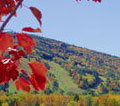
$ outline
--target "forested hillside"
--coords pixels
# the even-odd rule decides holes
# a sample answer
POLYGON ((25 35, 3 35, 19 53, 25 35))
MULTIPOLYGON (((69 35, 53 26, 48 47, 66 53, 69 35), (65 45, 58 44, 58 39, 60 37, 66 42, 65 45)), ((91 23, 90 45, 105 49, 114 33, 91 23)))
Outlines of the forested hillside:
MULTIPOLYGON (((32 35, 35 40, 37 44, 34 48, 33 53, 32 54, 28 56, 28 60, 26 61, 34 61, 36 60, 44 62, 46 66, 49 70, 49 73, 46 75, 48 76, 46 89, 45 89, 44 93, 48 94, 52 93, 59 94, 84 94, 99 95, 112 92, 113 93, 119 93, 120 91, 120 58, 103 53, 102 53, 84 48, 79 47, 62 42, 38 36, 32 35)), ((14 84, 10 90, 14 91, 14 84)), ((4 89, 5 87, 9 85, 5 85, 5 86, 0 88, 0 89, 4 89)), ((27 65, 26 67, 25 65, 26 69, 28 69, 27 65)))
POLYGON ((48 77, 48 83, 49 81, 46 91, 48 93, 60 92, 63 93, 80 93, 96 95, 102 94, 110 92, 117 92, 117 94, 120 90, 120 58, 115 56, 107 55, 109 54, 102 53, 84 48, 79 47, 62 42, 51 39, 46 38, 37 36, 33 36, 37 43, 37 45, 34 49, 33 53, 29 58, 33 60, 36 59, 44 62, 50 71, 49 70, 48 77), (69 83, 65 83, 69 78, 66 77, 70 77, 71 85, 74 87, 69 87, 70 85, 69 83), (69 90, 68 89, 64 89, 64 86, 68 86, 69 90), (64 80, 62 79, 66 79, 62 84, 61 80, 64 80), (51 62, 53 63, 55 64, 51 64, 51 62))

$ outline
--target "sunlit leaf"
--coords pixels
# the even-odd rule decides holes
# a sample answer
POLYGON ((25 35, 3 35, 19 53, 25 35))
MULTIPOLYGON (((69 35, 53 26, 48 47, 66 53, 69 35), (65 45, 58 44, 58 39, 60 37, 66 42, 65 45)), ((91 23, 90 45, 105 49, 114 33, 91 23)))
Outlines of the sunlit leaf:
POLYGON ((32 37, 27 34, 23 33, 16 33, 16 34, 18 41, 18 45, 24 48, 24 50, 25 50, 30 54, 32 52, 32 48, 35 46, 35 42, 32 37))
POLYGON ((22 31, 31 32, 42 32, 42 30, 40 28, 34 29, 30 27, 26 27, 22 29, 22 31))

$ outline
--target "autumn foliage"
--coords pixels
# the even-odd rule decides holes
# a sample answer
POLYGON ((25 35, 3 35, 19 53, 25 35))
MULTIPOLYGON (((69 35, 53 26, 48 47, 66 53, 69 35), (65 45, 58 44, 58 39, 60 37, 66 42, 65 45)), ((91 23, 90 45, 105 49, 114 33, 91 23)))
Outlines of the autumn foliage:
MULTIPOLYGON (((27 57, 27 55, 32 53, 32 49, 35 45, 36 44, 32 37, 25 33, 12 33, 12 34, 4 32, 4 28, 11 18, 12 16, 16 16, 16 11, 20 5, 22 8, 22 4, 23 0, 0 0, 0 22, 4 22, 3 23, 0 29, 0 84, 4 84, 10 82, 8 81, 12 80, 15 82, 17 90, 19 90, 21 89, 25 91, 30 92, 31 88, 31 84, 35 90, 44 90, 46 82, 46 73, 48 72, 46 68, 43 63, 37 62, 32 62, 34 63, 29 62, 28 64, 31 69, 31 73, 29 75, 23 67, 21 70, 22 65, 21 62, 24 57, 27 57), (9 16, 5 19, 7 20, 2 20, 3 15, 4 16, 9 16)), ((41 27, 42 24, 42 20, 41 22, 42 15, 41 11, 34 7, 29 7, 30 10, 37 20, 39 23, 41 27)), ((22 31, 33 32, 42 32, 40 28, 38 28, 26 27, 22 29, 22 31)), ((95 2, 101 2, 101 0, 92 0, 95 2)), ((80 0, 75 0, 78 1, 80 0)))
POLYGON ((44 95, 36 94, 37 95, 31 94, 15 94, 13 95, 6 96, 4 95, 0 96, 0 105, 3 106, 27 106, 25 105, 32 106, 41 106, 39 105, 46 106, 120 106, 120 95, 116 95, 110 94, 103 95, 98 97, 98 96, 82 95, 73 96, 63 95, 55 95, 51 94, 53 95, 48 95, 42 94, 44 95), (77 96, 77 100, 76 98, 77 96))
POLYGON ((16 86, 17 90, 19 90, 21 89, 29 92, 30 90, 30 85, 32 85, 34 89, 39 90, 44 90, 46 81, 46 76, 47 70, 43 63, 38 62, 28 63, 32 71, 31 75, 28 75, 24 69, 19 70, 22 64, 21 63, 21 58, 22 58, 28 54, 31 54, 32 50, 32 49, 35 45, 35 43, 33 39, 28 35, 24 33, 15 33, 16 37, 16 39, 13 39, 12 35, 10 34, 5 33, 1 32, 0 35, 0 44, 1 42, 0 48, 1 52, 0 59, 0 83, 3 84, 7 83, 11 80, 15 81, 16 86), (17 44, 14 44, 15 40, 16 40, 17 44), (22 75, 22 76, 19 75, 23 74, 22 75), (6 44, 5 46, 3 45, 6 44), (21 47, 23 48, 20 48, 21 47))
MULTIPOLYGON (((20 68, 22 67, 22 65, 21 61, 24 61, 23 58, 32 53, 32 49, 36 44, 33 38, 27 34, 25 33, 15 33, 9 34, 11 33, 2 32, 4 31, 1 27, 0 32, 0 84, 10 83, 8 82, 12 79, 15 83, 17 91, 18 90, 23 90, 29 92, 30 92, 31 88, 31 86, 36 90, 44 90, 46 82, 46 77, 47 69, 44 65, 43 63, 37 62, 28 62, 28 64, 31 69, 31 73, 29 75, 24 68, 20 68)), ((4 16, 8 16, 12 14, 14 15, 12 16, 16 16, 16 12, 15 9, 17 8, 18 4, 22 6, 22 1, 24 0, 0 0, 0 21, 3 22, 7 23, 7 22, 2 20, 3 15, 4 16)), ((42 24, 42 20, 41 22, 42 15, 40 11, 34 7, 31 7, 29 8, 33 14, 40 24, 41 26, 42 24)), ((35 29, 30 27, 26 27, 22 29, 23 31, 32 32, 41 32, 41 30, 42 29, 38 28, 35 29)))

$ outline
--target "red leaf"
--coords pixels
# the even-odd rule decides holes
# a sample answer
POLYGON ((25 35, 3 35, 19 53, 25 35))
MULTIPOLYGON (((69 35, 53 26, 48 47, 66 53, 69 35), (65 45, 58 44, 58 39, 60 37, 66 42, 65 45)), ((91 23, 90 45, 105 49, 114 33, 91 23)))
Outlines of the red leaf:
POLYGON ((17 70, 19 68, 17 66, 11 58, 1 58, 0 61, 0 83, 1 83, 9 82, 11 80, 9 79, 16 80, 18 76, 18 74, 19 74, 17 70))
POLYGON ((42 30, 40 28, 34 29, 30 27, 26 27, 22 29, 22 31, 33 32, 42 32, 42 30))
POLYGON ((46 74, 48 71, 46 67, 45 67, 43 63, 35 62, 31 63, 29 63, 30 68, 31 66, 32 72, 34 74, 31 75, 30 80, 33 86, 36 90, 40 90, 40 89, 44 90, 46 82, 46 74))
MULTIPOLYGON (((103 0, 93 0, 91 1, 97 2, 101 2, 103 0)), ((78 2, 82 0, 76 0, 78 2)), ((86 0, 89 1, 91 0, 86 0)))
POLYGON ((23 77, 22 77, 15 82, 16 88, 18 90, 22 89, 23 90, 29 92, 30 92, 30 84, 26 81, 24 80, 27 80, 23 77))
POLYGON ((33 75, 31 75, 30 80, 32 85, 34 89, 39 91, 41 89, 35 79, 35 76, 33 75))
POLYGON ((38 90, 42 89, 40 90, 44 90, 46 82, 46 77, 39 76, 35 76, 34 74, 32 75, 31 75, 30 79, 32 86, 33 84, 34 89, 38 90))
POLYGON ((1 55, 3 55, 6 50, 10 47, 13 48, 14 44, 14 40, 10 34, 6 33, 0 33, 0 47, 1 55))
POLYGON ((14 82, 16 80, 19 74, 17 70, 8 70, 10 71, 6 71, 5 74, 5 82, 9 82, 11 78, 14 82))
POLYGON ((16 6, 16 4, 14 0, 0 0, 0 16, 6 16, 14 10, 16 6))
MULTIPOLYGON (((19 60, 22 56, 26 56, 25 52, 23 50, 19 50, 10 48, 8 48, 8 52, 10 56, 11 54, 13 56, 15 60, 19 60)), ((16 48, 15 46, 14 48, 16 48)))
POLYGON ((0 16, 0 22, 2 22, 2 16, 0 16))
POLYGON ((101 2, 103 0, 92 0, 95 2, 101 2))
POLYGON ((41 22, 42 15, 41 11, 34 7, 29 7, 31 11, 36 18, 40 24, 41 26, 42 24, 42 20, 41 22))
POLYGON ((16 0, 14 1, 19 2, 21 0, 16 0))
POLYGON ((12 70, 10 71, 11 77, 13 80, 13 81, 16 80, 19 74, 17 70, 12 70))
POLYGON ((37 76, 41 76, 45 77, 45 75, 48 71, 46 67, 45 67, 43 63, 37 62, 31 62, 33 63, 29 63, 29 65, 32 70, 33 74, 35 74, 37 76))
POLYGON ((16 34, 18 41, 18 45, 24 48, 24 50, 25 50, 30 54, 32 52, 32 48, 35 46, 35 42, 32 37, 27 34, 23 33, 16 33, 16 34))
POLYGON ((23 50, 19 50, 18 53, 19 56, 26 56, 25 52, 23 50))

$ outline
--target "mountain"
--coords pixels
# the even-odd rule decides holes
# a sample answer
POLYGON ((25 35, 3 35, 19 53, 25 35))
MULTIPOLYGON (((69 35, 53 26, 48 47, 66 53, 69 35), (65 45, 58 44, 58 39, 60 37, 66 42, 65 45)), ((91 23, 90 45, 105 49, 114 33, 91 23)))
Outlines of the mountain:
POLYGON ((33 53, 29 58, 44 62, 49 70, 48 77, 48 83, 47 87, 45 91, 47 93, 61 93, 74 94, 74 93, 98 95, 110 92, 112 92, 116 93, 120 92, 120 58, 118 57, 95 51, 84 48, 79 47, 55 40, 33 35, 33 37, 37 43, 36 47, 34 49, 33 53))
MULTIPOLYGON (((45 90, 44 93, 49 94, 53 93, 58 94, 70 94, 68 95, 77 94, 82 94, 99 95, 107 93, 119 93, 120 91, 120 58, 118 57, 95 51, 85 48, 79 47, 62 42, 34 35, 31 35, 35 40, 37 44, 34 48, 33 53, 27 57, 29 61, 33 61, 35 60, 43 62, 49 70, 49 72, 47 75, 47 85, 45 90)), ((12 85, 11 90, 11 91, 14 89, 12 85)))

